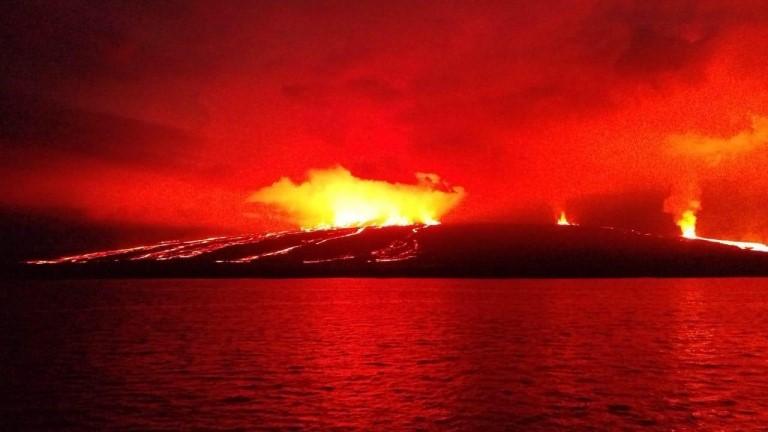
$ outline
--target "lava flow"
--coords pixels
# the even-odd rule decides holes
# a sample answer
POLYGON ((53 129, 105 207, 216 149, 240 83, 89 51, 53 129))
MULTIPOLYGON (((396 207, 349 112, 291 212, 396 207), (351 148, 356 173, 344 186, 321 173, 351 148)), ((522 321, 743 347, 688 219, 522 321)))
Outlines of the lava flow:
POLYGON ((302 230, 238 236, 216 237, 192 241, 168 241, 157 244, 43 260, 30 260, 27 264, 78 264, 95 262, 160 261, 194 259, 202 256, 216 263, 242 264, 300 256, 303 264, 312 264, 351 260, 360 260, 371 263, 409 260, 416 257, 420 245, 412 236, 427 226, 440 224, 440 218, 457 205, 464 195, 464 188, 447 185, 435 174, 417 173, 417 184, 404 184, 358 178, 342 167, 323 170, 309 170, 307 181, 297 184, 285 177, 270 186, 262 188, 251 195, 249 201, 267 205, 286 213, 302 230), (365 239, 373 239, 374 245, 347 247, 365 233, 365 239))
POLYGON ((749 250, 761 252, 768 252, 768 245, 756 242, 747 242, 727 240, 717 239, 698 236, 696 230, 697 217, 695 211, 691 209, 684 211, 676 223, 680 228, 684 238, 707 241, 736 247, 746 250, 749 250))
POLYGON ((299 260, 304 264, 330 263, 339 261, 354 260, 370 263, 388 262, 409 260, 417 256, 420 246, 414 235, 425 229, 426 225, 396 226, 384 228, 367 227, 304 231, 288 231, 236 236, 213 237, 199 240, 185 241, 170 241, 115 250, 67 256, 54 259, 25 261, 29 264, 45 265, 50 264, 129 263, 178 261, 212 262, 218 264, 244 264, 282 259, 299 260))

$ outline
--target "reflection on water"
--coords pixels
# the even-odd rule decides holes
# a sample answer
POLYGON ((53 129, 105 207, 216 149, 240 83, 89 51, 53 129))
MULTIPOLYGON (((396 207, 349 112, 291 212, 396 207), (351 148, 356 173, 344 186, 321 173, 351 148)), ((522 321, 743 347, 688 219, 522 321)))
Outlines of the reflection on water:
POLYGON ((768 279, 701 280, 421 280, 319 279, 315 280, 179 280, 24 282, 2 287, 3 397, 0 419, 5 429, 330 429, 393 430, 416 429, 465 430, 609 430, 642 428, 652 430, 755 430, 768 424, 768 279))

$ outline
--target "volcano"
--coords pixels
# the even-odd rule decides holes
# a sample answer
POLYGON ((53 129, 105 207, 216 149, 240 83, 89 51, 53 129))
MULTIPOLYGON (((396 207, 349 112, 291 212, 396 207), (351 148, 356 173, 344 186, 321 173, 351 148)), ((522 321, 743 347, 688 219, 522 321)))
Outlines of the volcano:
POLYGON ((214 237, 190 241, 167 241, 150 245, 43 260, 28 261, 17 269, 21 275, 35 277, 536 277, 683 277, 768 275, 768 254, 694 239, 661 237, 627 230, 569 225, 528 225, 477 224, 457 225, 372 227, 280 232, 249 235, 214 237))

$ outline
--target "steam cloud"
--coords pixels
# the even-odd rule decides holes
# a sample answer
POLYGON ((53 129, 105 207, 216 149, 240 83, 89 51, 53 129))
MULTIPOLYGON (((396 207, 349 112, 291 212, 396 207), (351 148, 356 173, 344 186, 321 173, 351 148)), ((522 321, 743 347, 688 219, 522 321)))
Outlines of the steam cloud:
POLYGON ((668 143, 673 154, 694 159, 687 162, 689 167, 698 167, 695 173, 683 176, 681 181, 673 186, 671 195, 665 200, 663 207, 664 212, 671 214, 686 235, 686 228, 691 232, 695 232, 696 214, 702 208, 701 199, 702 190, 700 184, 699 179, 703 174, 700 163, 703 162, 710 166, 718 166, 725 160, 736 158, 760 149, 768 144, 768 117, 753 115, 750 128, 741 131, 730 137, 714 137, 691 132, 677 135, 673 135, 668 138, 668 143))
POLYGON ((750 152, 768 144, 768 117, 758 116, 753 116, 751 127, 732 136, 727 138, 714 137, 691 133, 670 136, 668 141, 674 152, 682 155, 703 158, 712 165, 718 164, 726 157, 733 157, 750 152))

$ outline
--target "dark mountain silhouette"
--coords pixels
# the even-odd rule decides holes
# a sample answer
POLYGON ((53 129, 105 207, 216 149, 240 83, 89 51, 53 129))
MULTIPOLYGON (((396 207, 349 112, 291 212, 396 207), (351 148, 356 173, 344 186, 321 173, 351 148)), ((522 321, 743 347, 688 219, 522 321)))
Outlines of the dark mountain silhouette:
POLYGON ((735 276, 768 275, 768 254, 703 241, 663 237, 616 229, 572 226, 478 224, 463 225, 351 228, 286 232, 210 238, 192 241, 172 241, 126 249, 29 262, 13 267, 17 275, 31 277, 390 277, 602 277, 735 276))

